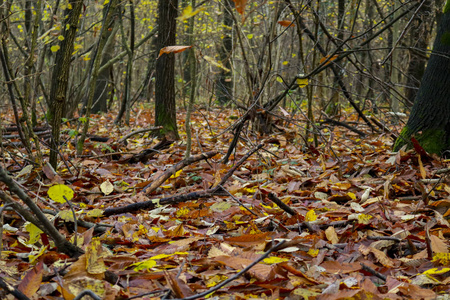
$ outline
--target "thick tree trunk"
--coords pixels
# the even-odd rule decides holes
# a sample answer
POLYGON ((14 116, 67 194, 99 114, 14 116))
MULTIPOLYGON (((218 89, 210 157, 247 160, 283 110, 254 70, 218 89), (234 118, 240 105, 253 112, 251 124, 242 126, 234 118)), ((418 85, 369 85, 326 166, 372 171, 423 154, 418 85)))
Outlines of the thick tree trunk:
MULTIPOLYGON (((156 65, 155 107, 155 126, 163 126, 163 128, 159 133, 160 137, 165 137, 169 139, 179 139, 176 121, 175 82, 174 74, 175 60, 174 53, 161 55, 157 60, 156 65)), ((159 0, 158 7, 158 23, 159 33, 157 39, 157 53, 159 53, 160 49, 167 46, 172 46, 176 45, 176 23, 178 0, 159 0)))
POLYGON ((450 90, 450 0, 447 0, 444 9, 433 48, 432 54, 429 60, 409 119, 402 131, 394 146, 394 151, 398 150, 405 144, 411 145, 411 138, 414 137, 427 152, 432 153, 441 154, 450 149, 450 99, 449 101, 450 90))

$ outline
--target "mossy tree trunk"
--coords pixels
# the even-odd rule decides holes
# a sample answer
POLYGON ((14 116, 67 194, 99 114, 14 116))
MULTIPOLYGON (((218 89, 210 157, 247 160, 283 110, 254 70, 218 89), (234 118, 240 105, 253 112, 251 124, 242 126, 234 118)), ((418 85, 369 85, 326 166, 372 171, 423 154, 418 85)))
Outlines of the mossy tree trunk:
MULTIPOLYGON (((160 137, 165 137, 172 140, 179 139, 177 128, 176 119, 175 85, 175 76, 174 72, 175 62, 175 57, 174 53, 162 54, 157 60, 156 65, 155 103, 155 126, 163 126, 159 133, 160 137)), ((159 33, 157 39, 157 54, 163 47, 176 45, 176 23, 178 0, 159 0, 158 7, 158 22, 159 33)))
POLYGON ((408 121, 401 133, 394 146, 394 151, 398 150, 405 144, 411 145, 411 138, 414 137, 426 151, 430 153, 443 154, 450 149, 450 84, 450 0, 447 0, 443 12, 439 25, 431 56, 429 60, 414 104, 408 121))

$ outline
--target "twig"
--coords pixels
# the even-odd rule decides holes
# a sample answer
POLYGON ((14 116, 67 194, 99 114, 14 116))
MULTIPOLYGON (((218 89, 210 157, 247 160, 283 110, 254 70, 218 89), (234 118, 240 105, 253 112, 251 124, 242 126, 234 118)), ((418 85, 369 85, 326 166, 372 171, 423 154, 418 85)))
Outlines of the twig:
MULTIPOLYGON (((52 238, 55 243, 56 247, 61 251, 67 254, 72 257, 76 257, 80 255, 85 252, 80 248, 75 246, 66 240, 65 236, 62 235, 53 224, 47 218, 39 207, 26 193, 26 192, 17 185, 0 165, 0 181, 4 182, 8 187, 10 191, 18 196, 28 207, 32 212, 34 216, 30 213, 31 217, 36 219, 40 222, 32 223, 41 229, 52 238)), ((2 194, 6 195, 5 193, 2 194)))
POLYGON ((398 137, 398 135, 397 135, 393 132, 387 127, 377 119, 373 116, 369 116, 369 120, 370 120, 378 127, 382 130, 389 133, 392 139, 396 140, 398 137))
POLYGON ((90 296, 92 299, 97 300, 102 300, 102 298, 101 298, 94 293, 93 291, 89 290, 84 290, 77 296, 72 300, 80 300, 86 295, 90 296))
MULTIPOLYGON (((341 221, 335 221, 328 224, 315 224, 312 226, 317 226, 321 229, 325 229, 331 226, 336 226, 336 227, 340 226, 344 226, 353 222, 355 222, 352 220, 345 220, 341 221)), ((309 228, 312 224, 309 222, 304 222, 294 225, 285 226, 287 229, 292 230, 298 230, 299 227, 308 228, 309 228)))
POLYGON ((19 300, 30 300, 27 296, 17 289, 5 281, 4 280, 1 276, 0 279, 0 288, 4 289, 6 291, 10 294, 17 298, 19 300))
POLYGON ((344 127, 356 133, 362 137, 365 137, 366 135, 365 133, 351 126, 346 123, 335 120, 328 118, 321 122, 322 123, 329 123, 335 125, 344 127))
POLYGON ((386 281, 386 276, 384 276, 384 275, 380 273, 368 266, 363 263, 361 263, 359 264, 363 267, 361 268, 366 271, 383 280, 384 281, 386 281))
POLYGON ((119 139, 117 143, 122 143, 132 136, 137 134, 146 132, 151 131, 158 130, 164 128, 161 126, 156 126, 158 127, 153 127, 141 129, 134 131, 130 133, 123 137, 124 138, 119 139))
POLYGON ((367 239, 372 240, 386 240, 393 241, 398 243, 402 242, 402 239, 396 238, 397 237, 383 236, 368 236, 367 239))
POLYGON ((242 207, 248 211, 255 216, 258 217, 258 215, 250 209, 243 204, 240 200, 233 195, 221 185, 218 186, 226 193, 235 201, 242 207))
POLYGON ((201 191, 196 192, 192 192, 184 195, 178 195, 165 198, 158 200, 154 199, 147 201, 135 203, 126 206, 110 208, 106 209, 103 213, 104 216, 108 216, 132 212, 137 211, 143 209, 152 209, 159 205, 165 205, 174 204, 191 200, 210 197, 214 195, 226 195, 221 188, 224 184, 232 175, 234 171, 238 168, 255 152, 259 149, 262 148, 263 144, 258 145, 258 146, 251 150, 238 161, 233 168, 231 168, 223 178, 219 184, 209 189, 201 191))
POLYGON ((11 203, 5 203, 0 209, 0 256, 1 258, 1 253, 3 249, 3 227, 4 223, 3 212, 6 208, 12 205, 11 203))
POLYGON ((240 277, 254 266, 266 258, 273 252, 279 249, 283 245, 285 241, 281 241, 281 242, 271 248, 255 261, 253 262, 241 271, 235 275, 215 286, 206 291, 193 296, 187 297, 180 299, 173 299, 176 300, 192 300, 207 296, 208 295, 218 290, 224 286, 240 277))
POLYGON ((276 204, 283 210, 292 216, 294 216, 298 214, 290 207, 283 202, 277 197, 275 193, 271 192, 268 195, 269 200, 273 201, 276 204))
POLYGON ((216 151, 210 151, 210 152, 198 154, 190 157, 179 162, 171 167, 162 174, 157 178, 150 184, 145 187, 142 192, 146 194, 149 194, 157 189, 161 184, 178 171, 189 165, 193 163, 201 160, 208 159, 214 156, 219 152, 216 151))
POLYGON ((77 242, 78 226, 77 228, 78 224, 76 214, 72 204, 67 198, 64 194, 63 197, 66 202, 69 206, 71 210, 74 220, 74 233, 75 231, 74 238, 74 246, 77 246, 77 242))
POLYGON ((264 144, 259 144, 259 145, 252 149, 237 162, 227 173, 222 179, 220 183, 217 185, 223 185, 232 175, 236 169, 240 167, 240 165, 244 162, 254 153, 263 147, 264 144))

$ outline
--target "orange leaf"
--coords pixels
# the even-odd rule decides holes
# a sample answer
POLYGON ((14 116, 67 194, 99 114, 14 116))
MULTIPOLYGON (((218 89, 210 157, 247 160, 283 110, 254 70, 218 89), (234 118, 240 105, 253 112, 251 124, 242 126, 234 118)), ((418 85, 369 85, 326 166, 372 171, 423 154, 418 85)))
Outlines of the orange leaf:
POLYGON ((19 290, 24 294, 29 297, 32 297, 38 290, 42 281, 43 271, 44 273, 43 266, 43 262, 41 261, 32 269, 26 273, 26 274, 20 283, 18 287, 18 291, 19 290))
POLYGON ((286 20, 280 20, 282 21, 278 21, 278 25, 279 24, 284 27, 293 27, 296 25, 292 22, 294 21, 286 20))
POLYGON ((249 0, 233 0, 233 1, 235 4, 236 9, 239 14, 243 15, 244 11, 245 11, 245 7, 248 1, 249 0))
POLYGON ((321 64, 325 62, 326 61, 328 62, 324 65, 330 64, 329 63, 337 58, 338 58, 339 55, 335 54, 337 55, 334 55, 331 57, 328 55, 322 58, 321 57, 320 64, 321 64))
POLYGON ((160 50, 158 58, 163 54, 165 53, 169 54, 170 53, 179 53, 191 48, 193 47, 191 46, 169 46, 165 47, 160 50))

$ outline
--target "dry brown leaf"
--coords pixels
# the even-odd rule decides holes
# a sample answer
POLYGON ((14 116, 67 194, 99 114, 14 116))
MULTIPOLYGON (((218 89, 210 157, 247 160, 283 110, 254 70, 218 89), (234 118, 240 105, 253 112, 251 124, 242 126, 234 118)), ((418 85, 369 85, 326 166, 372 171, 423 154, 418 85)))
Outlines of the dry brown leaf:
POLYGON ((329 241, 333 244, 337 244, 339 241, 339 239, 337 235, 334 227, 330 226, 325 231, 326 236, 329 241))
POLYGON ((43 267, 43 263, 41 260, 35 267, 28 271, 21 281, 17 288, 20 291, 28 297, 31 298, 38 290, 42 282, 42 279, 44 271, 43 267))
POLYGON ((158 58, 161 57, 162 54, 177 53, 179 53, 191 48, 193 47, 191 46, 167 46, 163 48, 162 48, 159 53, 158 58))
POLYGON ((296 24, 292 21, 288 20, 282 20, 278 21, 278 23, 279 24, 284 27, 294 27, 295 25, 296 24))

